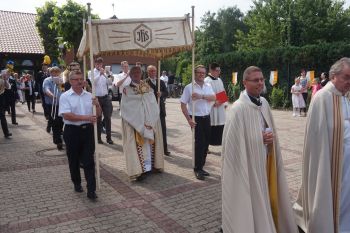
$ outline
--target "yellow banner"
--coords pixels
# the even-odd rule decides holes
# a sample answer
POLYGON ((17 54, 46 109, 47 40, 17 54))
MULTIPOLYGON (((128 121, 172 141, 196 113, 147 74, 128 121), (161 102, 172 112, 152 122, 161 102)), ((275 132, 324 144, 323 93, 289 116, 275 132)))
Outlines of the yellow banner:
POLYGON ((238 73, 236 72, 232 72, 232 82, 235 86, 237 83, 237 79, 238 73))
POLYGON ((269 82, 273 87, 276 83, 277 85, 278 79, 278 72, 276 69, 275 71, 271 71, 270 76, 269 82))
POLYGON ((315 71, 311 70, 312 71, 308 71, 306 75, 306 78, 310 81, 308 82, 313 83, 315 76, 315 71))

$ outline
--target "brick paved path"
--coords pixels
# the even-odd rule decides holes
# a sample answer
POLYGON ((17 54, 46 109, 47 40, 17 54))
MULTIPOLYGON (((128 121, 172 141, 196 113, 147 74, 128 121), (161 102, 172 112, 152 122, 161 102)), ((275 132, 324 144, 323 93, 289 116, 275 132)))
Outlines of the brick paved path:
MULTIPOLYGON (((26 110, 25 105, 17 105, 19 126, 9 126, 13 136, 12 140, 0 136, 0 233, 17 232, 136 232, 218 232, 221 220, 220 153, 220 147, 209 147, 212 152, 208 157, 206 168, 212 175, 204 181, 195 180, 192 170, 191 153, 191 132, 181 113, 179 104, 177 99, 167 99, 167 109, 168 143, 172 156, 165 158, 165 172, 161 174, 153 174, 142 182, 130 182, 125 172, 125 160, 122 153, 121 128, 121 122, 118 112, 114 110, 112 125, 112 134, 115 145, 106 145, 98 146, 98 152, 101 158, 101 189, 97 193, 99 197, 97 202, 91 202, 86 197, 86 193, 75 193, 70 179, 67 160, 64 152, 58 152, 52 142, 52 138, 45 130, 45 121, 39 104, 37 104, 38 112, 34 115, 26 110)), ((305 122, 305 118, 293 118, 290 111, 273 111, 283 155, 291 197, 295 199, 300 183, 300 166, 305 122)), ((7 117, 9 123, 11 118, 7 117)))

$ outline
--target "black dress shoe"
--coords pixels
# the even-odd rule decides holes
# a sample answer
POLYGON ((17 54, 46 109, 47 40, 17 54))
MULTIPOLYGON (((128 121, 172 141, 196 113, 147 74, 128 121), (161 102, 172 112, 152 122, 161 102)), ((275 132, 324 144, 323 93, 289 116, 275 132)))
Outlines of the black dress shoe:
POLYGON ((158 168, 152 168, 151 172, 154 173, 162 173, 162 170, 158 168))
POLYGON ((205 178, 205 177, 201 171, 195 171, 195 175, 198 180, 204 180, 205 178))
POLYGON ((7 133, 6 135, 5 133, 5 138, 10 138, 12 135, 12 133, 7 133))
POLYGON ((163 153, 167 156, 170 156, 171 152, 167 151, 163 153))
POLYGON ((98 139, 98 144, 103 144, 103 141, 100 139, 98 139))
POLYGON ((146 178, 146 174, 144 173, 142 174, 136 178, 136 181, 140 181, 139 182, 145 179, 146 178))
POLYGON ((87 194, 87 198, 89 198, 91 200, 96 200, 98 198, 95 192, 94 191, 92 192, 88 192, 87 194))
POLYGON ((110 139, 105 140, 107 141, 107 143, 112 145, 113 144, 115 143, 110 139))
POLYGON ((57 149, 60 151, 63 150, 63 146, 62 143, 58 143, 57 145, 57 149))
POLYGON ((79 193, 83 192, 83 189, 81 185, 75 185, 74 188, 75 192, 79 192, 79 193))
POLYGON ((205 176, 210 176, 210 175, 207 171, 203 170, 201 170, 201 173, 205 176))
POLYGON ((13 122, 15 123, 11 123, 14 125, 18 125, 18 122, 13 122))

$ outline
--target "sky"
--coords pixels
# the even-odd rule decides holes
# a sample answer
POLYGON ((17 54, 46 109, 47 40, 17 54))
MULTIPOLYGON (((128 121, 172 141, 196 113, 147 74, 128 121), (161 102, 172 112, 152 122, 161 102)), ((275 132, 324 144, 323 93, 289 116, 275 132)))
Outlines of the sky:
MULTIPOLYGON (((200 19, 206 11, 216 12, 221 8, 229 7, 235 5, 244 12, 248 11, 252 4, 252 0, 89 0, 91 1, 83 0, 76 0, 74 1, 84 5, 88 2, 91 2, 92 13, 99 15, 101 19, 109 18, 115 14, 119 18, 140 18, 163 17, 179 17, 191 12, 191 6, 195 5, 195 25, 199 26, 200 22, 200 19), (112 5, 114 2, 114 13, 112 5)), ((0 5, 0 10, 3 10, 21 12, 36 13, 36 7, 42 7, 47 0, 12 0, 0 5)), ((59 6, 66 2, 65 0, 56 0, 59 6)))
MULTIPOLYGON (((236 5, 242 12, 246 13, 250 8, 253 5, 251 0, 146 0, 74 0, 77 2, 84 5, 89 2, 91 3, 92 13, 99 15, 101 19, 105 19, 115 15, 119 18, 140 18, 163 17, 179 17, 191 12, 191 5, 195 6, 195 25, 199 26, 201 17, 208 11, 212 12, 216 12, 221 8, 225 8, 236 5), (114 12, 113 9, 112 4, 114 4, 114 12)), ((21 12, 36 13, 36 7, 42 7, 47 0, 12 0, 0 5, 0 10, 3 10, 21 12)), ((57 4, 60 6, 66 2, 66 0, 56 0, 57 4)), ((350 0, 345 0, 345 7, 350 7, 350 0)))

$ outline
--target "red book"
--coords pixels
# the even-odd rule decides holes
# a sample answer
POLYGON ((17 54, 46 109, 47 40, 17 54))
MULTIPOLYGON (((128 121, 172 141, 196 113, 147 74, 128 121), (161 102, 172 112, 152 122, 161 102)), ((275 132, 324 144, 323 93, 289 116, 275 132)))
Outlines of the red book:
POLYGON ((228 101, 228 97, 225 91, 223 91, 216 94, 216 101, 218 101, 220 103, 224 103, 228 101))

